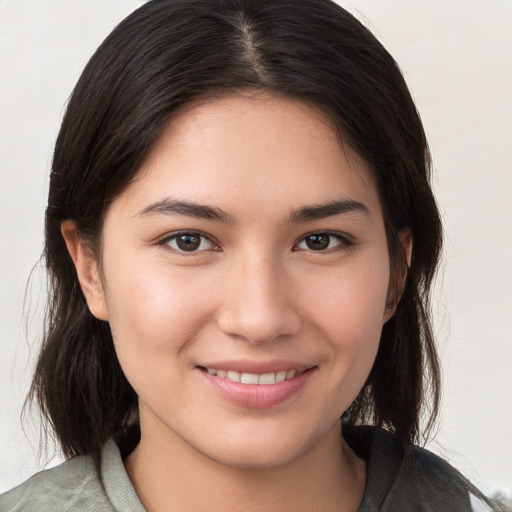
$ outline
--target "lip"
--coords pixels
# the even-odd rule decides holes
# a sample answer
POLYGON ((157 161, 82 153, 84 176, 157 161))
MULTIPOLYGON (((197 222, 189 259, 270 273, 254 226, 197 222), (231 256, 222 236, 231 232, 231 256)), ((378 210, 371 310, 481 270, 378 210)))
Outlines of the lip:
POLYGON ((214 368, 220 370, 233 370, 242 373, 272 373, 285 370, 294 370, 298 373, 292 378, 275 384, 246 384, 235 382, 226 378, 211 375, 206 371, 206 367, 201 366, 195 367, 205 382, 220 398, 238 406, 251 409, 266 409, 271 408, 290 400, 298 394, 304 387, 317 368, 284 361, 280 362, 274 361, 270 363, 243 362, 215 363, 208 364, 208 368, 214 368))

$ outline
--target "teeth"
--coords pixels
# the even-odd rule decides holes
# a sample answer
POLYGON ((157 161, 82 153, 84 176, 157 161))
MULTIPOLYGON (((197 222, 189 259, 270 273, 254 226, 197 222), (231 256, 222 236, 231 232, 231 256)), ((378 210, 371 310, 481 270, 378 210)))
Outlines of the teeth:
POLYGON ((276 382, 283 382, 285 379, 286 381, 287 372, 285 371, 280 371, 276 373, 276 382))
POLYGON ((293 378, 296 374, 296 370, 284 371, 280 371, 273 373, 260 374, 246 373, 240 373, 236 371, 231 371, 219 370, 211 368, 206 368, 207 372, 211 375, 223 378, 226 378, 234 382, 239 382, 251 385, 257 384, 268 385, 282 382, 293 378))
POLYGON ((257 374, 246 373, 242 373, 241 375, 240 382, 244 383, 245 384, 258 384, 259 380, 257 374))
POLYGON ((230 380, 236 382, 240 382, 240 373, 235 371, 227 371, 227 373, 226 377, 230 380))
POLYGON ((260 384, 275 384, 276 382, 276 374, 274 373, 266 373, 268 374, 263 374, 259 375, 258 382, 260 384))

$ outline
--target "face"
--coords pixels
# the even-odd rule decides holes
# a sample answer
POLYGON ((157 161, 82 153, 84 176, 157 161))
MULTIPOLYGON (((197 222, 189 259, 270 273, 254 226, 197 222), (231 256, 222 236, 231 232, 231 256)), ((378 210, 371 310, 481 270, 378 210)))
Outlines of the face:
POLYGON ((387 320, 386 305, 390 277, 388 251, 382 213, 375 185, 367 165, 346 147, 342 149, 330 122, 319 112, 298 101, 261 95, 238 94, 197 105, 170 121, 133 183, 112 204, 106 215, 102 237, 101 284, 85 292, 93 314, 109 321, 121 366, 140 399, 142 432, 184 444, 187 448, 229 465, 250 466, 277 465, 293 460, 339 432, 339 418, 361 390, 375 359, 383 323, 387 320))

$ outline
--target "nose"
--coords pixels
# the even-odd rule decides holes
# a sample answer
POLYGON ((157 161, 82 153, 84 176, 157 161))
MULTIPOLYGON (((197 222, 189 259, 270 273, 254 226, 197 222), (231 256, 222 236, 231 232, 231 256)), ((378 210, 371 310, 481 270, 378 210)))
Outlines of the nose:
POLYGON ((300 329, 301 319, 294 297, 293 277, 285 269, 270 258, 260 258, 253 256, 244 259, 237 264, 231 264, 229 276, 223 288, 225 293, 218 318, 218 324, 221 330, 227 334, 244 339, 253 344, 262 344, 293 335, 300 329))

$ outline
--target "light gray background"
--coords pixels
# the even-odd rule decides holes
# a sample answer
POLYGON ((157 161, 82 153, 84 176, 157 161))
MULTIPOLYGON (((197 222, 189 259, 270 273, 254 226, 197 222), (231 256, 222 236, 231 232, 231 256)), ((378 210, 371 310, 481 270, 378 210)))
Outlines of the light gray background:
MULTIPOLYGON (((437 288, 436 317, 440 349, 444 365, 445 391, 441 422, 436 440, 428 446, 446 457, 487 492, 498 489, 512 493, 512 199, 512 157, 511 130, 512 108, 512 0, 354 0, 341 3, 365 22, 384 43, 402 67, 423 118, 432 147, 436 172, 435 185, 446 226, 445 269, 437 288)), ((0 423, 0 492, 18 483, 41 467, 36 458, 38 442, 37 423, 30 420, 24 433, 19 419, 40 335, 40 306, 44 299, 41 270, 36 270, 29 291, 28 334, 24 332, 23 303, 27 279, 42 250, 43 215, 51 154, 66 99, 90 55, 115 24, 143 2, 132 0, 0 0, 0 423)))

